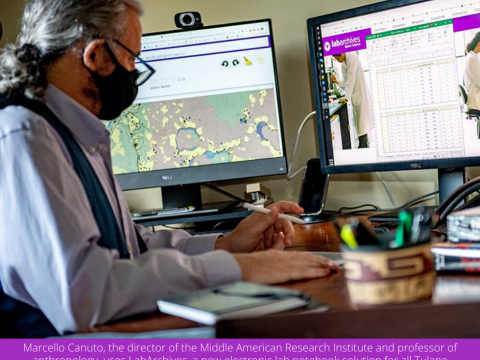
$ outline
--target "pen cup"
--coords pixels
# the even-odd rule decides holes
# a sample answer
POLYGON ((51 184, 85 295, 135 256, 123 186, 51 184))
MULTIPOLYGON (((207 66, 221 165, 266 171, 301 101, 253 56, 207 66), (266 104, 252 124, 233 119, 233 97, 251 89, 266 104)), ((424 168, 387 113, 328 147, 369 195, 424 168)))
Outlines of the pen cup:
POLYGON ((400 304, 430 298, 432 293, 435 277, 433 265, 433 255, 430 250, 430 244, 422 244, 418 245, 394 249, 382 250, 375 246, 361 246, 354 250, 344 247, 342 253, 348 290, 353 303, 367 305, 400 304))

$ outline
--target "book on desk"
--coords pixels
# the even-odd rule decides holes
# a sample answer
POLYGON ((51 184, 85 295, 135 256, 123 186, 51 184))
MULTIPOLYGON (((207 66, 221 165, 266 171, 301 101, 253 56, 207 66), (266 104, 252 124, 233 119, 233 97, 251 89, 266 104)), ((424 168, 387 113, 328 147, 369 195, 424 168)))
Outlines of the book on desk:
POLYGON ((431 250, 434 256, 435 264, 435 270, 438 272, 465 273, 480 273, 480 243, 440 243, 434 245, 431 250))
MULTIPOLYGON (((229 284, 223 285, 214 288, 198 291, 170 299, 158 301, 158 307, 162 313, 178 316, 208 325, 212 325, 221 320, 255 317, 303 307, 307 306, 310 302, 310 298, 306 295, 299 291, 285 288, 261 285, 245 282, 237 282, 229 284)), ((323 304, 324 310, 328 309, 328 304, 323 304)))

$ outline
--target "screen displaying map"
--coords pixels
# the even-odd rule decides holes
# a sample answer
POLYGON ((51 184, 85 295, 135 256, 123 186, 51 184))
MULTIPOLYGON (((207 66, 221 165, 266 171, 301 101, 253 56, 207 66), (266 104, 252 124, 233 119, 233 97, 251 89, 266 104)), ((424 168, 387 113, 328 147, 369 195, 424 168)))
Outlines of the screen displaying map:
POLYGON ((226 163, 281 157, 283 156, 279 119, 277 112, 276 95, 274 88, 266 88, 259 90, 254 90, 188 98, 135 104, 123 112, 120 117, 112 121, 104 122, 111 134, 111 151, 114 173, 119 174, 226 163))
MULTIPOLYGON (((234 178, 251 174, 285 171, 285 166, 276 160, 285 159, 278 89, 270 24, 266 20, 185 31, 150 34, 142 36, 141 58, 155 70, 152 77, 138 88, 138 94, 133 104, 116 119, 104 123, 110 132, 112 164, 115 175, 146 173, 163 170, 172 176, 171 170, 179 170, 176 175, 199 167, 195 174, 208 172, 205 167, 225 164, 234 178), (244 172, 243 169, 252 169, 251 161, 274 160, 262 167, 262 171, 244 172), (231 163, 244 164, 234 168, 231 163)), ((145 71, 145 67, 137 61, 138 71, 145 71)), ((217 166, 212 179, 219 176, 217 166)), ((180 182, 190 181, 177 176, 180 182)))

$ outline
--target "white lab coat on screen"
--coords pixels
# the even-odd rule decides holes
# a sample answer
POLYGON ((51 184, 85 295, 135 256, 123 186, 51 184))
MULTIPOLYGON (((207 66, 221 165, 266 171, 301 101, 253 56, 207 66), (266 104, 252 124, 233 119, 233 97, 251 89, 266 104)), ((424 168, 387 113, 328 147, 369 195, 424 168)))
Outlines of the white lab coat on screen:
POLYGON ((467 54, 466 59, 466 68, 464 78, 466 89, 467 87, 468 95, 467 108, 473 109, 480 110, 480 57, 474 52, 472 51, 467 54))
POLYGON ((347 91, 345 98, 352 103, 357 135, 360 136, 367 134, 373 129, 373 119, 372 102, 368 86, 365 78, 364 71, 359 58, 355 52, 346 53, 346 59, 342 64, 343 81, 337 79, 338 85, 347 91))

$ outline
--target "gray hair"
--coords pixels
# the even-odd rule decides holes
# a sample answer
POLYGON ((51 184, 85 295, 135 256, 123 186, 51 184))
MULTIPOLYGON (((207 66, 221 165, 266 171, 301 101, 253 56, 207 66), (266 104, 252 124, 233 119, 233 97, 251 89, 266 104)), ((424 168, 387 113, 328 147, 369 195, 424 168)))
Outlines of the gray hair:
POLYGON ((142 7, 138 0, 31 0, 26 6, 22 19, 21 30, 18 36, 16 44, 8 44, 0 52, 0 94, 8 95, 21 91, 30 98, 43 99, 45 90, 47 86, 46 69, 49 64, 72 48, 82 40, 87 42, 95 38, 122 38, 126 26, 125 22, 127 7, 132 7, 140 17, 143 12, 142 7))

